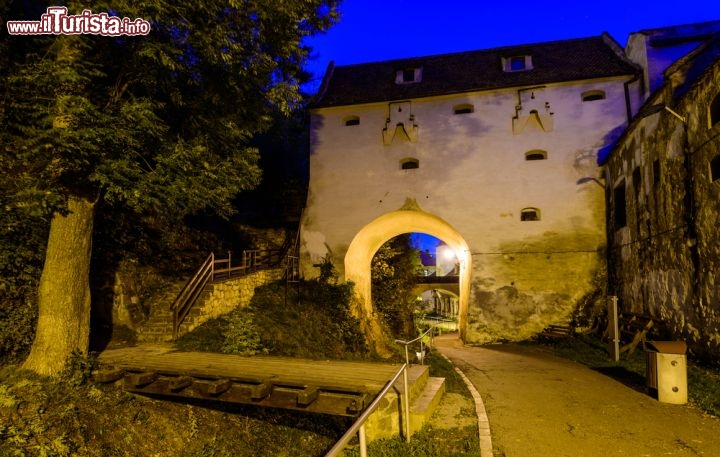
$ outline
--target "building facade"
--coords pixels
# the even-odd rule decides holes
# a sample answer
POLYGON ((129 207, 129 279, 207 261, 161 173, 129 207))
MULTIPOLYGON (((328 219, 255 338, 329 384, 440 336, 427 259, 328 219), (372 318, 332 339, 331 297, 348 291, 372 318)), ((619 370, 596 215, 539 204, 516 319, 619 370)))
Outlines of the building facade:
POLYGON ((624 129, 640 97, 642 73, 610 36, 603 36, 339 67, 330 66, 311 113, 310 180, 308 198, 301 225, 301 261, 305 277, 317 276, 319 263, 330 259, 342 278, 355 284, 357 315, 373 315, 370 264, 373 255, 382 244, 400 233, 420 232, 438 237, 455 252, 460 278, 458 306, 460 333, 465 341, 475 343, 528 338, 552 323, 567 322, 580 299, 596 292, 598 272, 604 269, 606 234, 604 192, 597 156, 613 144, 624 129))
POLYGON ((618 296, 621 309, 650 316, 662 321, 666 338, 686 340, 693 355, 717 359, 720 350, 720 189, 720 21, 692 26, 673 27, 640 32, 628 41, 628 56, 652 56, 646 78, 649 85, 648 98, 605 160, 608 208, 608 258, 610 294, 618 296))

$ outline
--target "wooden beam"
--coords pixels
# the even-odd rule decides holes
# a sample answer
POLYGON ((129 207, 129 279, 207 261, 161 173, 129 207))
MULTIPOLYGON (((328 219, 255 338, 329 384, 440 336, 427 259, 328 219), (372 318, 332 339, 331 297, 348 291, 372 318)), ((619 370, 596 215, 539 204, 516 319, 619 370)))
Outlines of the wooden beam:
POLYGON ((169 390, 173 392, 178 392, 185 389, 193 384, 193 378, 186 376, 180 376, 180 377, 173 379, 169 381, 168 386, 169 390))
POLYGON ((96 372, 93 376, 94 382, 104 383, 108 383, 116 381, 120 379, 124 376, 125 372, 123 369, 111 369, 107 370, 101 370, 96 372))
POLYGON ((208 384, 208 395, 218 396, 229 390, 233 383, 228 379, 219 379, 208 384))
POLYGON ((366 396, 362 394, 362 396, 356 399, 351 400, 346 409, 346 413, 350 415, 355 415, 359 413, 365 409, 366 396))
POLYGON ((125 382, 133 387, 138 387, 143 386, 149 384, 153 382, 157 379, 157 372, 145 372, 143 373, 134 373, 128 374, 125 378, 125 382))
POLYGON ((312 386, 307 386, 303 391, 298 392, 297 399, 297 405, 302 407, 306 407, 317 400, 319 393, 319 388, 312 386))
POLYGON ((252 386, 251 391, 251 399, 255 401, 262 400, 270 395, 272 391, 272 387, 273 387, 272 383, 268 381, 261 382, 263 383, 252 386))

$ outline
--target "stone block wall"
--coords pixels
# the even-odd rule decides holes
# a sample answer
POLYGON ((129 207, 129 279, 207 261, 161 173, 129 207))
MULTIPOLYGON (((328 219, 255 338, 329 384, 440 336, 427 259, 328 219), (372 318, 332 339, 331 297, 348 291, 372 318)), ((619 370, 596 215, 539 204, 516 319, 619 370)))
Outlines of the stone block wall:
POLYGON ((276 268, 257 271, 242 277, 215 282, 207 287, 200 302, 196 304, 197 310, 195 314, 191 314, 181 328, 181 333, 187 333, 207 321, 228 313, 239 307, 247 307, 250 303, 257 287, 282 279, 284 272, 283 268, 276 268))
POLYGON ((720 155, 720 122, 712 125, 710 107, 720 94, 720 44, 716 42, 693 57, 671 68, 666 75, 666 84, 647 102, 647 106, 666 105, 683 119, 666 110, 639 116, 616 146, 607 163, 608 201, 608 231, 609 293, 620 297, 620 309, 648 315, 663 322, 666 338, 685 340, 691 353, 699 357, 716 359, 720 352, 720 205, 720 179, 713 177, 711 161, 720 155))

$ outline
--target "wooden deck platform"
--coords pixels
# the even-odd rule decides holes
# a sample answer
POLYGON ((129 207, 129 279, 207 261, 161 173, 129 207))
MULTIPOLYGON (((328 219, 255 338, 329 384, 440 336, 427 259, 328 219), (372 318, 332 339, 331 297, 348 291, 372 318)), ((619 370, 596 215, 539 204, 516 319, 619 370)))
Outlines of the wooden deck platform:
POLYGON ((132 392, 153 395, 208 399, 236 403, 301 410, 311 412, 355 417, 365 408, 400 368, 400 364, 316 360, 261 356, 245 357, 227 354, 176 351, 169 344, 141 346, 103 351, 98 358, 100 369, 95 374, 96 382, 112 382, 122 379, 124 388, 132 392))

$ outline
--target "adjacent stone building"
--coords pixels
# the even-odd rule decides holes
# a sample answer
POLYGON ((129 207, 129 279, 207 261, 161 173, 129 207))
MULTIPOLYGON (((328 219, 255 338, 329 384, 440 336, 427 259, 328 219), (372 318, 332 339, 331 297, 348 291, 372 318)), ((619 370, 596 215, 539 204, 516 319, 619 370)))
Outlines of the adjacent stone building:
POLYGON ((369 261, 380 246, 394 236, 411 232, 427 233, 444 241, 455 253, 460 277, 458 304, 460 334, 466 341, 475 343, 528 338, 552 323, 567 322, 577 302, 597 288, 595 277, 604 266, 606 238, 604 188, 597 162, 598 154, 614 143, 642 98, 642 73, 610 36, 603 36, 328 68, 322 88, 311 111, 310 192, 301 224, 301 260, 305 277, 316 276, 322 259, 330 259, 343 279, 354 282, 359 315, 373 315, 369 261))
POLYGON ((620 297, 620 309, 651 316, 662 321, 669 338, 685 339, 694 355, 718 358, 720 348, 720 21, 710 23, 643 31, 629 38, 627 53, 649 69, 644 75, 644 84, 648 98, 608 156, 603 158, 607 182, 608 224, 609 293, 620 297))

